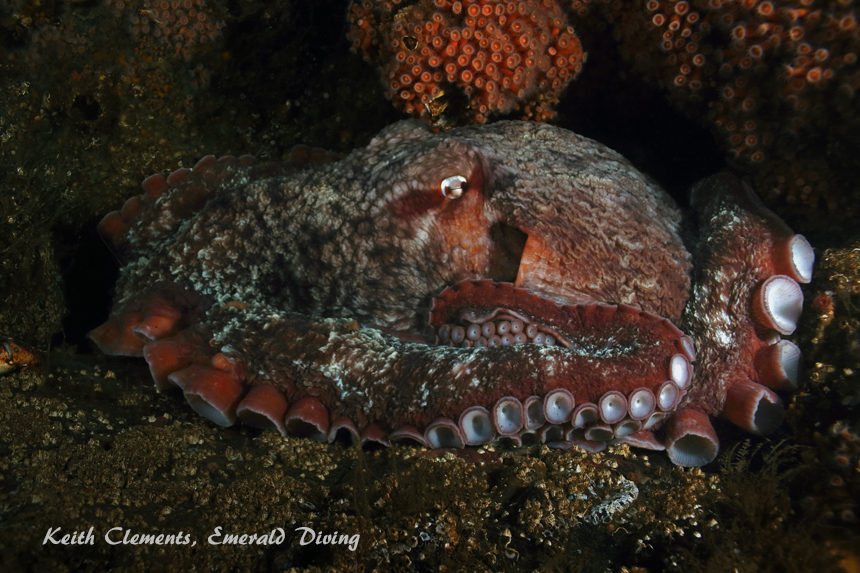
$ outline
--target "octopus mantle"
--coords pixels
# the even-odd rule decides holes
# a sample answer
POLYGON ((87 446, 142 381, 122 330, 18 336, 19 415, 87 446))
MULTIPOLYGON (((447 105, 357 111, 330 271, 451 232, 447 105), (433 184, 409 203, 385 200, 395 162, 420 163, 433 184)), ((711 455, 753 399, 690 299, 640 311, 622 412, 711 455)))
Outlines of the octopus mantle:
POLYGON ((709 417, 720 415, 751 432, 770 432, 782 422, 781 398, 773 391, 795 388, 801 356, 795 345, 779 337, 793 331, 804 300, 797 282, 809 282, 814 256, 808 242, 762 206, 750 188, 730 174, 719 174, 697 184, 692 191, 700 238, 692 256, 680 238, 681 213, 664 191, 618 154, 596 142, 552 126, 514 121, 435 134, 415 122, 402 122, 385 129, 366 147, 337 162, 319 150, 295 149, 289 162, 259 165, 250 157, 203 158, 195 167, 145 179, 142 193, 105 217, 99 229, 125 259, 112 314, 90 337, 108 354, 145 357, 158 388, 179 387, 194 410, 221 426, 243 423, 331 441, 342 436, 387 444, 392 440, 411 440, 434 447, 457 447, 501 441, 516 445, 540 442, 598 450, 613 440, 666 451, 676 464, 695 467, 715 459, 719 442, 709 417))

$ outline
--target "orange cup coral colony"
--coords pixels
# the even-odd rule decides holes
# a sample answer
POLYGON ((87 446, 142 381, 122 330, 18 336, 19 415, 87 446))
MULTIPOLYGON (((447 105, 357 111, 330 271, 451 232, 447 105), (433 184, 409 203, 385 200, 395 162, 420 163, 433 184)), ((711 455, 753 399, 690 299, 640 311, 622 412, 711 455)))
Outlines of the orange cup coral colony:
POLYGON ((404 7, 401 0, 358 0, 351 3, 348 15, 352 27, 348 35, 356 52, 360 51, 368 61, 379 63, 387 95, 399 109, 434 123, 444 117, 469 123, 483 123, 489 115, 520 110, 523 118, 544 121, 556 115, 553 106, 568 83, 578 75, 586 58, 578 38, 555 0, 502 1, 498 0, 424 0, 404 7))

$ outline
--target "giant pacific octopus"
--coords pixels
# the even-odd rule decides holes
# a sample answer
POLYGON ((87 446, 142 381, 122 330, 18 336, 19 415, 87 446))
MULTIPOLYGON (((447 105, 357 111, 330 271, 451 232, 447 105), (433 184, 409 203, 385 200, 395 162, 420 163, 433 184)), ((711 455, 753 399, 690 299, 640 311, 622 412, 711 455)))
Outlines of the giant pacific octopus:
POLYGON ((682 212, 665 192, 620 155, 596 142, 554 126, 509 121, 434 133, 418 122, 404 121, 388 127, 366 146, 333 163, 328 155, 300 148, 289 162, 262 165, 249 157, 202 158, 195 167, 145 179, 144 192, 104 218, 99 228, 125 260, 111 317, 89 335, 109 355, 144 356, 159 389, 180 388, 192 408, 219 426, 244 424, 331 441, 342 438, 381 443, 410 440, 432 447, 460 447, 498 442, 514 445, 539 443, 597 451, 614 442, 667 451, 674 464, 699 466, 714 460, 720 443, 709 418, 718 415, 756 434, 771 431, 783 421, 780 391, 796 387, 801 356, 796 345, 779 337, 793 332, 804 300, 798 282, 810 281, 814 256, 809 243, 765 208, 744 182, 724 172, 698 183, 691 192, 699 243, 686 248, 682 212))

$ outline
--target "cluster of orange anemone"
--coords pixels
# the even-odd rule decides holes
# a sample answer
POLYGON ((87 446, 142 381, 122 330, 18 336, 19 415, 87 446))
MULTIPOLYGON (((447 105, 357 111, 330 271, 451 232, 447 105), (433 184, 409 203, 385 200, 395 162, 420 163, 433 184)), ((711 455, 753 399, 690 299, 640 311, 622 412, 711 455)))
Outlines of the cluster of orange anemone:
POLYGON ((689 0, 635 0, 627 2, 605 2, 593 0, 579 4, 601 5, 615 23, 615 34, 625 58, 647 77, 666 88, 675 102, 696 115, 705 114, 705 120, 714 128, 731 157, 767 176, 766 188, 795 200, 814 204, 823 199, 834 209, 836 196, 828 191, 831 180, 810 138, 824 130, 833 133, 856 127, 855 99, 860 88, 860 29, 852 0, 689 0))
POLYGON ((553 107, 563 89, 580 71, 585 58, 578 38, 555 0, 525 0, 513 1, 491 0, 422 0, 404 7, 402 0, 354 0, 348 12, 353 50, 362 53, 366 59, 380 65, 383 82, 389 97, 403 111, 432 121, 443 114, 457 91, 465 95, 466 103, 456 121, 483 123, 490 114, 519 110, 524 118, 544 121, 556 114, 553 107))
POLYGON ((153 36, 172 48, 176 54, 188 59, 192 56, 190 50, 195 46, 212 41, 219 37, 225 24, 214 16, 204 0, 146 0, 144 10, 130 10, 130 0, 111 0, 111 7, 118 14, 128 10, 130 14, 129 18, 132 32, 135 37, 153 36))

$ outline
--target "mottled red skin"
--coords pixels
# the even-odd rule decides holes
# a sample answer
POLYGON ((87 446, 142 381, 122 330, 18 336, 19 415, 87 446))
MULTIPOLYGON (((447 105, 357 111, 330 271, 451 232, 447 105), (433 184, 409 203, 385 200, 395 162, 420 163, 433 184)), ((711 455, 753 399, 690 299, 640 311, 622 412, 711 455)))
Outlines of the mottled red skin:
MULTIPOLYGON (((686 352, 678 325, 694 339, 699 355, 692 386, 681 381, 682 407, 716 415, 724 408, 726 388, 736 380, 758 380, 752 358, 763 345, 752 310, 753 291, 763 279, 780 271, 767 255, 789 231, 774 216, 767 214, 732 176, 713 177, 696 199, 703 230, 690 305, 691 258, 680 238, 681 214, 665 193, 617 154, 599 144, 552 126, 509 122, 432 134, 416 123, 403 122, 386 129, 369 146, 332 165, 254 164, 250 159, 202 160, 195 169, 145 181, 144 192, 119 213, 109 214, 101 228, 127 260, 110 320, 90 334, 105 352, 146 357, 159 386, 181 385, 194 405, 235 400, 212 420, 229 425, 248 387, 271 385, 291 404, 314 396, 332 421, 345 416, 361 431, 379 435, 406 425, 422 428, 443 417, 455 420, 469 405, 490 408, 502 396, 542 396, 556 388, 568 388, 578 403, 598 401, 608 391, 656 390, 667 379, 671 357, 686 352), (428 346, 428 315, 433 298, 459 281, 478 279, 515 282, 484 299, 483 309, 510 308, 558 331, 571 348, 524 345, 481 349, 428 346), (453 175, 466 179, 462 195, 442 194, 441 183, 453 175), (732 288, 730 298, 719 298, 723 288, 732 288)), ((455 309, 483 305, 461 293, 436 304, 430 325, 457 319, 455 309)), ((649 433, 634 443, 656 442, 649 433)))
POLYGON ((754 289, 767 278, 784 271, 778 269, 772 255, 774 243, 792 234, 784 223, 762 206, 756 197, 725 173, 700 183, 693 197, 694 206, 700 210, 701 233, 710 238, 711 248, 699 248, 691 300, 683 319, 684 328, 716 338, 714 331, 721 329, 731 330, 733 336, 728 344, 698 344, 698 361, 708 364, 707 375, 697 377, 698 382, 690 391, 687 401, 709 415, 717 415, 722 411, 727 388, 740 380, 758 380, 759 376, 754 367, 754 355, 767 345, 757 334, 765 329, 757 324, 749 308, 754 289), (721 269, 718 279, 712 269, 721 269), (729 300, 731 304, 725 305, 721 300, 729 300))
POLYGON ((528 295, 510 285, 484 281, 486 285, 476 284, 458 285, 437 298, 429 318, 431 324, 438 325, 450 322, 464 309, 482 315, 497 308, 514 309, 534 322, 563 333, 573 347, 593 346, 588 356, 580 356, 559 348, 557 354, 564 357, 564 371, 541 376, 535 366, 538 360, 487 348, 490 360, 494 360, 493 353, 498 351, 503 379, 521 381, 502 391, 521 400, 531 395, 543 395, 556 388, 564 388, 569 380, 576 379, 577 402, 597 402, 606 391, 607 379, 612 381, 612 389, 626 394, 639 387, 655 388, 665 380, 665 373, 653 365, 667 361, 682 350, 676 343, 681 333, 669 321, 627 305, 585 304, 560 306, 536 295, 528 295), (599 348, 617 350, 617 354, 597 361, 591 357, 599 348))

